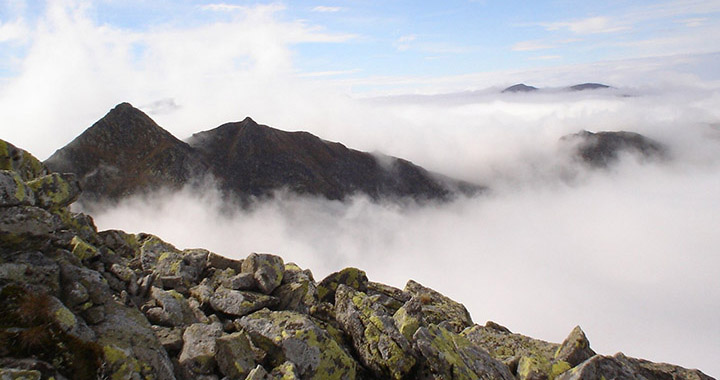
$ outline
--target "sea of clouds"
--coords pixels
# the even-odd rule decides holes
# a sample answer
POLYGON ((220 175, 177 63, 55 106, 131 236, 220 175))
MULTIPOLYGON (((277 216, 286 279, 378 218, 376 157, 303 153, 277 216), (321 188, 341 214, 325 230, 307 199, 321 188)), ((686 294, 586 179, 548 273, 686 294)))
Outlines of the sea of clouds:
POLYGON ((224 202, 210 184, 204 191, 188 190, 126 200, 118 206, 92 213, 99 228, 153 233, 181 248, 202 247, 239 259, 253 252, 271 252, 313 271, 317 279, 350 265, 364 269, 370 279, 400 287, 412 278, 465 304, 477 323, 493 320, 517 332, 560 343, 576 324, 583 326, 595 350, 608 355, 620 351, 632 356, 697 368, 719 377, 720 337, 720 233, 720 85, 717 81, 718 54, 654 57, 579 65, 440 77, 404 77, 331 76, 297 71, 292 48, 297 44, 343 42, 350 38, 298 21, 283 19, 278 6, 249 6, 240 13, 213 23, 155 25, 134 30, 97 22, 88 2, 48 2, 37 20, 9 14, 3 24, 20 28, 2 45, 18 53, 4 63, 0 87, 1 137, 43 159, 73 139, 116 104, 128 100, 180 139, 250 115, 257 122, 285 130, 304 130, 357 149, 402 157, 439 173, 489 186, 493 191, 475 198, 461 198, 445 204, 414 205, 371 201, 359 195, 343 203, 283 194, 245 210, 224 202), (641 162, 629 154, 608 171, 589 171, 572 163, 558 139, 579 131, 627 130, 641 133, 669 146, 672 158, 667 162, 641 162), (500 94, 501 88, 520 82, 555 90, 533 94, 500 94), (610 84, 615 89, 586 92, 562 92, 559 88, 589 81, 610 84))

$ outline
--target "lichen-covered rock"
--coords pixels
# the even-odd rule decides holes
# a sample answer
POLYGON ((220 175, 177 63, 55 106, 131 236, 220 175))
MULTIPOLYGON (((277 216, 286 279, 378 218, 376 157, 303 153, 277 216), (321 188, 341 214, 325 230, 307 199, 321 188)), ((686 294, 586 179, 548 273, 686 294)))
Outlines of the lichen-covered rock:
POLYGON ((554 357, 558 360, 568 362, 573 367, 594 356, 595 352, 590 347, 589 341, 580 327, 576 326, 571 332, 558 349, 554 357))
POLYGON ((536 355, 522 356, 517 363, 517 376, 518 380, 553 380, 558 376, 571 368, 570 364, 564 361, 548 360, 548 358, 544 356, 535 354, 536 355))
POLYGON ((151 327, 154 332, 160 343, 170 354, 175 354, 179 353, 183 346, 183 333, 185 331, 181 328, 167 327, 154 325, 151 327))
POLYGON ((338 272, 332 273, 322 280, 317 286, 317 293, 320 301, 325 302, 335 303, 335 293, 338 285, 342 284, 352 288, 361 292, 366 292, 368 288, 368 280, 365 272, 359 269, 351 267, 348 267, 338 272))
POLYGON ((387 285, 370 281, 368 284, 367 294, 372 298, 374 302, 383 305, 390 313, 394 313, 408 301, 410 300, 411 296, 400 289, 387 285))
POLYGON ((148 271, 153 271, 158 277, 169 276, 181 276, 187 287, 197 284, 201 275, 204 271, 207 259, 208 251, 201 249, 192 249, 181 251, 176 248, 172 245, 163 241, 157 237, 152 235, 141 235, 140 260, 143 270, 148 271))
POLYGON ((714 380, 713 378, 696 369, 688 369, 675 365, 664 363, 655 363, 645 360, 632 358, 628 357, 621 353, 617 353, 613 358, 622 363, 633 368, 640 375, 648 379, 669 379, 678 380, 682 379, 693 380, 714 380))
POLYGON ((33 206, 36 202, 34 193, 16 172, 0 170, 0 207, 16 206, 20 205, 29 206, 33 206))
POLYGON ((55 261, 36 251, 25 252, 3 253, 0 260, 0 284, 9 283, 21 284, 41 292, 45 292, 59 297, 60 291, 60 270, 58 265, 55 261))
POLYGON ((158 310, 151 313, 146 312, 148 319, 154 324, 172 327, 173 326, 182 326, 192 324, 198 322, 193 313, 187 301, 183 295, 173 290, 167 291, 160 289, 156 287, 152 287, 150 291, 150 298, 159 306, 148 310, 158 310))
POLYGON ((262 365, 258 364, 248 375, 245 379, 246 380, 267 380, 270 378, 268 373, 262 365))
POLYGON ((253 274, 249 273, 240 273, 230 277, 222 280, 222 286, 229 289, 236 290, 252 290, 255 286, 255 280, 253 274))
POLYGON ((426 325, 433 324, 443 324, 450 328, 454 332, 459 333, 464 329, 472 325, 473 323, 469 313, 463 305, 453 300, 430 288, 424 286, 410 279, 406 285, 404 291, 414 297, 418 297, 421 303, 422 319, 426 325))
POLYGON ((314 282, 314 277, 312 273, 309 269, 304 269, 300 268, 297 264, 293 263, 285 263, 283 278, 282 283, 283 284, 294 282, 296 282, 300 279, 308 279, 314 282))
POLYGON ((55 238, 55 232, 59 230, 63 225, 61 219, 57 216, 41 208, 32 206, 12 206, 10 207, 0 207, 0 246, 13 247, 39 246, 41 249, 43 244, 55 238))
POLYGON ((27 182, 27 185, 34 191, 36 200, 38 206, 48 209, 55 209, 68 206, 75 201, 79 197, 81 192, 79 183, 75 175, 70 173, 61 174, 57 173, 51 173, 51 174, 43 176, 27 182))
POLYGON ((8 368, 0 368, 0 380, 41 380, 41 372, 36 370, 31 370, 8 368))
POLYGON ((242 266, 243 260, 237 260, 233 259, 220 255, 208 251, 206 266, 212 268, 223 270, 229 268, 233 269, 236 273, 240 273, 242 270, 242 266))
POLYGON ((494 358, 503 362, 510 368, 512 372, 515 372, 521 358, 526 357, 540 357, 545 362, 549 363, 553 360, 560 345, 528 337, 520 334, 516 334, 507 329, 492 322, 488 322, 485 326, 475 325, 464 330, 461 334, 462 335, 485 350, 494 358))
POLYGON ((282 284, 273 291, 272 295, 279 299, 279 308, 285 310, 292 310, 308 314, 312 306, 317 304, 318 300, 316 286, 312 278, 312 274, 302 270, 294 264, 285 264, 285 273, 282 284))
POLYGON ((98 251, 96 247, 88 243, 79 237, 78 236, 74 236, 71 241, 70 244, 73 254, 81 260, 88 260, 99 255, 98 251))
POLYGON ((362 363, 378 377, 400 379, 407 375, 414 368, 415 360, 410 342, 398 331, 392 318, 385 309, 375 303, 365 294, 347 286, 340 284, 337 288, 335 296, 335 310, 336 318, 344 330, 350 337, 362 363))
POLYGON ((259 293, 246 291, 240 291, 219 287, 210 298, 209 303, 212 308, 217 311, 226 314, 237 317, 246 315, 254 311, 278 304, 278 298, 259 293))
POLYGON ((225 376, 232 379, 243 379, 256 367, 255 355, 248 336, 243 332, 236 332, 216 339, 217 351, 216 359, 220 372, 225 376))
POLYGON ((239 319, 235 322, 250 335, 254 344, 268 353, 268 359, 273 366, 277 366, 287 361, 294 363, 300 376, 304 379, 342 379, 346 380, 355 379, 356 375, 356 363, 325 330, 321 329, 309 316, 291 311, 272 311, 264 309, 239 319))
POLYGON ((215 357, 217 352, 217 348, 216 339, 222 336, 222 325, 218 323, 209 324, 195 323, 186 328, 182 338, 184 342, 182 351, 179 357, 179 363, 182 367, 189 375, 198 374, 212 374, 215 369, 216 363, 215 357))
POLYGON ((302 378, 299 374, 297 368, 294 363, 287 361, 286 362, 276 367, 271 371, 270 376, 271 378, 281 380, 301 380, 302 378))
POLYGON ((413 337, 416 347, 421 357, 419 373, 418 378, 453 379, 492 379, 515 380, 513 376, 505 365, 494 359, 486 352, 463 337, 437 325, 432 324, 427 327, 422 327, 417 330, 413 337))
POLYGON ((275 288, 281 284, 285 268, 283 259, 277 255, 252 253, 242 262, 242 273, 252 273, 257 285, 258 289, 265 294, 270 294, 275 288))
POLYGON ((13 145, 3 140, 0 140, 0 170, 6 170, 15 172, 26 182, 44 175, 47 175, 49 172, 45 165, 28 152, 13 145))

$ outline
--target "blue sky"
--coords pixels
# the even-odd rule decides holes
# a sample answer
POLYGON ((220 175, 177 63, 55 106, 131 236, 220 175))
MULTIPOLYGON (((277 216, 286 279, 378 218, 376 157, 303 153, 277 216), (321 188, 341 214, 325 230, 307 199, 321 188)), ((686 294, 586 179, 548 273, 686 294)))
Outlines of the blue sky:
MULTIPOLYGON (((232 23, 246 18, 248 13, 263 12, 269 21, 305 30, 308 35, 283 41, 291 55, 292 70, 301 75, 356 79, 377 76, 412 76, 437 77, 509 70, 519 70, 658 56, 692 55, 720 51, 720 41, 712 36, 720 36, 720 1, 667 0, 663 1, 490 1, 344 1, 328 2, 306 1, 267 2, 229 1, 224 3, 203 1, 122 1, 107 0, 91 2, 52 2, 79 11, 98 27, 106 26, 128 34, 139 32, 147 35, 163 31, 206 26, 215 23, 232 23)), ((41 1, 4 1, 0 13, 0 40, 3 76, 18 74, 18 69, 8 62, 21 61, 33 43, 33 35, 47 18, 50 8, 41 1)), ((135 49, 143 50, 142 38, 135 42, 135 49)), ((711 76, 710 69, 700 73, 711 76)))

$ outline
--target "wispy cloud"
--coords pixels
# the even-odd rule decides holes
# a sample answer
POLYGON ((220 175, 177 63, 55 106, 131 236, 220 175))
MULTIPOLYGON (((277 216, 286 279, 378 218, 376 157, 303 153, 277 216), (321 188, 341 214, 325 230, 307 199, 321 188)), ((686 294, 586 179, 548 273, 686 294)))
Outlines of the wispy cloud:
POLYGON ((394 46, 400 51, 406 51, 410 49, 412 45, 413 42, 417 40, 417 35, 403 35, 396 40, 394 46))
POLYGON ((0 23, 0 43, 7 42, 14 42, 26 40, 28 36, 29 30, 23 19, 19 19, 9 22, 0 23))
POLYGON ((564 22, 540 23, 546 30, 551 31, 561 30, 565 29, 577 34, 586 34, 613 33, 623 31, 630 29, 630 27, 626 25, 621 25, 607 17, 600 16, 564 22))
POLYGON ((706 25, 709 19, 704 17, 698 17, 694 18, 689 18, 676 21, 676 23, 682 24, 687 27, 692 27, 692 28, 701 26, 706 25))
POLYGON ((326 13, 332 13, 339 12, 343 9, 342 7, 332 6, 317 6, 312 9, 313 12, 326 13))
POLYGON ((228 4, 222 3, 216 3, 212 4, 208 4, 201 7, 202 10, 210 11, 223 12, 232 12, 246 9, 247 7, 239 5, 228 4))
POLYGON ((548 43, 548 42, 540 40, 531 40, 529 41, 522 41, 517 43, 512 46, 512 50, 517 51, 531 51, 548 49, 556 47, 556 45, 548 43))

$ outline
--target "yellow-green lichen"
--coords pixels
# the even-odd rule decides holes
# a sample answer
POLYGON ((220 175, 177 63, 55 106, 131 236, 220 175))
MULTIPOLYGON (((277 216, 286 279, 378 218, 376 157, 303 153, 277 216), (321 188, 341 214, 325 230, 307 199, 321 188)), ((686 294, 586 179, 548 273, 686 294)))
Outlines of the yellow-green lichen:
POLYGON ((552 380, 561 374, 571 369, 571 365, 567 362, 562 360, 560 361, 554 362, 551 367, 550 375, 548 380, 552 380))
POLYGON ((133 357, 128 354, 123 350, 111 345, 102 346, 105 360, 109 365, 108 371, 110 372, 110 380, 122 380, 132 378, 132 374, 140 373, 141 369, 140 363, 133 357))
POLYGON ((74 314, 70 310, 63 306, 64 307, 60 307, 55 311, 54 316, 55 321, 59 324, 62 329, 66 331, 70 330, 76 326, 77 320, 74 314))
POLYGON ((97 248, 86 242, 78 236, 74 236, 71 241, 72 253, 76 256, 81 260, 85 260, 93 257, 98 254, 97 248))

